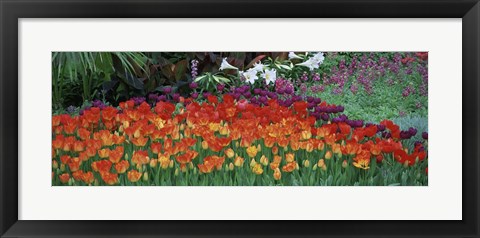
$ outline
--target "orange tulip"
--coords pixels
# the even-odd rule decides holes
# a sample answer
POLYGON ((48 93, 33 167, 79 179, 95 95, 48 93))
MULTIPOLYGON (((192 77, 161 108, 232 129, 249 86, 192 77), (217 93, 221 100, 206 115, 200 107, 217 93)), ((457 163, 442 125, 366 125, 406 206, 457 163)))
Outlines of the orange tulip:
POLYGON ((90 139, 91 133, 90 131, 84 128, 79 128, 77 131, 77 136, 80 138, 85 141, 85 140, 90 139))
POLYGON ((124 148, 123 146, 119 146, 109 152, 109 160, 113 163, 117 163, 122 159, 124 152, 124 148))
POLYGON ((83 171, 82 170, 78 170, 74 172, 73 171, 72 175, 75 180, 78 181, 82 180, 83 175, 83 171))
POLYGON ((143 174, 136 170, 132 170, 127 173, 128 180, 131 182, 135 182, 139 181, 142 175, 143 174))
POLYGON ((295 170, 297 165, 295 161, 291 162, 290 162, 285 165, 282 167, 282 171, 287 172, 291 172, 295 170))
POLYGON ((62 155, 60 158, 61 163, 64 164, 68 164, 69 160, 70 162, 71 157, 68 155, 62 155))
POLYGON ((279 154, 278 153, 278 147, 277 146, 273 146, 272 149, 272 153, 275 155, 279 154))
POLYGON ((280 180, 281 178, 281 173, 279 168, 276 168, 274 171, 274 172, 273 176, 275 180, 280 180))
POLYGON ((255 174, 259 175, 263 173, 263 169, 261 164, 257 163, 258 164, 254 164, 256 165, 252 167, 252 172, 255 174))
POLYGON ((86 151, 86 154, 89 158, 94 157, 97 153, 97 149, 93 147, 87 147, 85 153, 86 151))
POLYGON ((67 173, 66 173, 59 175, 59 177, 60 181, 64 184, 68 183, 69 179, 70 179, 70 175, 67 173))
POLYGON ((284 156, 286 156, 286 159, 287 163, 290 163, 294 161, 294 156, 296 156, 292 153, 288 153, 284 156))
POLYGON ((256 146, 251 146, 249 147, 248 147, 246 151, 250 158, 251 156, 251 158, 255 157, 258 151, 256 146))
POLYGON ((161 143, 153 143, 150 145, 152 153, 157 154, 161 153, 162 145, 161 143))
POLYGON ((94 171, 97 172, 101 172, 99 173, 105 172, 109 172, 111 168, 112 164, 113 163, 108 160, 102 160, 98 161, 92 162, 91 166, 94 171))
POLYGON ((238 167, 242 167, 244 163, 244 158, 243 158, 239 156, 237 156, 234 160, 234 165, 238 167))
POLYGON ((114 166, 118 174, 122 174, 126 172, 126 171, 130 166, 129 162, 127 160, 123 160, 119 162, 114 166))
POLYGON ((233 158, 235 155, 235 151, 234 153, 233 149, 229 148, 226 150, 225 151, 225 155, 229 158, 233 158))
POLYGON ((135 146, 137 146, 141 147, 145 146, 149 139, 147 138, 149 137, 140 137, 136 138, 132 138, 131 141, 135 146))
POLYGON ((325 155, 325 159, 327 159, 327 160, 332 158, 332 152, 331 151, 327 151, 325 155))
POLYGON ((117 183, 118 183, 118 174, 114 174, 109 172, 104 172, 100 174, 102 175, 101 176, 103 180, 103 181, 109 185, 113 185, 117 183))
POLYGON ((132 159, 131 161, 135 164, 139 164, 143 165, 144 164, 148 164, 150 159, 147 152, 146 151, 138 150, 140 151, 135 151, 132 157, 132 159))
POLYGON ((68 161, 68 165, 70 169, 71 172, 75 172, 75 171, 79 170, 79 168, 82 162, 83 161, 78 158, 78 157, 74 157, 76 158, 73 158, 68 161))
POLYGON ((90 171, 87 172, 82 174, 82 178, 81 178, 84 183, 89 184, 93 183, 94 179, 94 176, 92 172, 90 171))
POLYGON ((100 158, 108 158, 110 153, 110 149, 107 148, 105 149, 98 150, 98 154, 100 158))

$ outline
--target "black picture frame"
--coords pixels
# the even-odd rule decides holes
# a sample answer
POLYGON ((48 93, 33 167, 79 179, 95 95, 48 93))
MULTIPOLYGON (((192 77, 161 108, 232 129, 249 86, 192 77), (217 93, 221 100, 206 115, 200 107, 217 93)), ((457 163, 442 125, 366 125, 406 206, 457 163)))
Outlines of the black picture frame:
POLYGON ((148 236, 177 237, 213 236, 222 237, 264 237, 268 236, 315 237, 480 237, 479 213, 479 123, 480 13, 480 3, 476 0, 306 0, 299 1, 291 0, 284 1, 276 0, 222 0, 145 0, 139 1, 131 0, 117 1, 99 0, 0 0, 1 29, 0 132, 0 233, 2 237, 83 237, 91 236, 114 237, 148 236), (462 177, 463 220, 457 221, 46 221, 18 220, 18 29, 18 19, 23 18, 163 18, 215 18, 219 17, 252 18, 462 18, 462 104, 462 140, 463 168, 462 177))

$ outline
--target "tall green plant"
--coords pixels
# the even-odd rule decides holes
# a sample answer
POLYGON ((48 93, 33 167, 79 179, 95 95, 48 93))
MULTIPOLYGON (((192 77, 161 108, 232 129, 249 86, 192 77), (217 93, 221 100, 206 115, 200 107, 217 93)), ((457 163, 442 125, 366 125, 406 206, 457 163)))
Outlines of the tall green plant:
POLYGON ((124 76, 127 80, 131 78, 127 75, 148 75, 147 64, 148 59, 143 53, 137 52, 52 52, 52 80, 53 102, 54 108, 58 108, 63 106, 65 94, 65 90, 69 90, 69 85, 81 84, 82 96, 83 101, 92 100, 100 87, 105 81, 109 81, 113 74, 118 74, 124 76))

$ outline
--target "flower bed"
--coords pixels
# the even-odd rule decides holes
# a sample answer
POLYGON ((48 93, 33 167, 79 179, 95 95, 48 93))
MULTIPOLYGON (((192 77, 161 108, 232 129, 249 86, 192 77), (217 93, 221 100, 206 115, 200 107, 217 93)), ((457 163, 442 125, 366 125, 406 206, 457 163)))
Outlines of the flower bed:
POLYGON ((350 120, 344 115, 342 106, 330 104, 317 98, 294 95, 286 99, 279 99, 275 94, 259 91, 259 99, 254 101, 235 95, 248 92, 233 92, 221 95, 204 95, 206 100, 200 101, 194 98, 175 97, 176 104, 154 96, 151 104, 140 98, 120 103, 118 108, 100 104, 84 110, 77 117, 66 114, 53 116, 52 129, 52 185, 181 185, 252 186, 295 185, 312 186, 325 185, 329 186, 352 185, 428 185, 427 143, 428 134, 423 132, 424 141, 417 141, 412 148, 401 143, 418 133, 414 128, 403 131, 391 121, 384 120, 377 124, 365 123, 361 120, 350 120))

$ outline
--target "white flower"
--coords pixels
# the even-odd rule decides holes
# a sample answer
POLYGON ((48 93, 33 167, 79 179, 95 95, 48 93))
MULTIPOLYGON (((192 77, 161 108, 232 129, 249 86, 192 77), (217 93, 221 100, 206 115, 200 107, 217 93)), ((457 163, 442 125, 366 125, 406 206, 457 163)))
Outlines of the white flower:
POLYGON ((303 58, 297 55, 293 52, 289 52, 288 56, 290 60, 293 59, 301 59, 303 58))
POLYGON ((298 65, 308 67, 311 71, 315 69, 318 69, 321 64, 323 63, 324 57, 323 53, 321 52, 319 52, 312 57, 305 61, 305 62, 297 64, 298 65))
POLYGON ((243 76, 244 78, 245 76, 246 81, 250 83, 250 84, 254 84, 254 82, 258 79, 257 72, 255 70, 251 69, 248 70, 242 74, 243 76))
POLYGON ((223 58, 223 60, 219 69, 219 70, 230 69, 238 70, 238 68, 231 65, 227 62, 227 58, 223 58))
POLYGON ((308 60, 302 63, 297 64, 297 65, 302 66, 308 67, 311 71, 315 69, 316 68, 318 68, 318 65, 311 59, 313 58, 309 58, 308 60))
POLYGON ((270 69, 272 70, 265 70, 265 73, 261 75, 263 76, 261 77, 264 77, 266 81, 267 85, 271 82, 275 82, 276 80, 276 70, 274 69, 270 69))
POLYGON ((255 63, 253 69, 254 70, 257 72, 263 72, 265 66, 260 62, 259 63, 255 63))
POLYGON ((323 53, 321 52, 319 52, 313 56, 314 61, 318 64, 319 64, 319 65, 323 63, 324 59, 325 58, 323 53))

